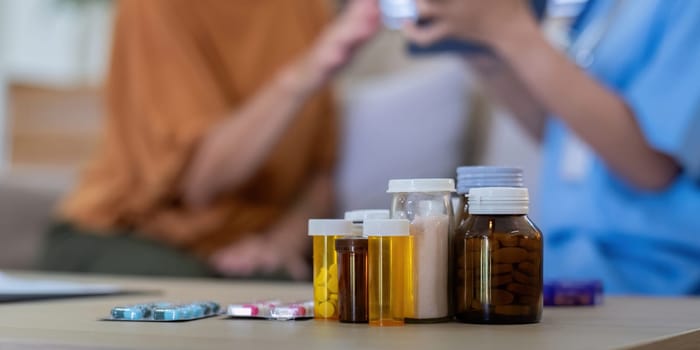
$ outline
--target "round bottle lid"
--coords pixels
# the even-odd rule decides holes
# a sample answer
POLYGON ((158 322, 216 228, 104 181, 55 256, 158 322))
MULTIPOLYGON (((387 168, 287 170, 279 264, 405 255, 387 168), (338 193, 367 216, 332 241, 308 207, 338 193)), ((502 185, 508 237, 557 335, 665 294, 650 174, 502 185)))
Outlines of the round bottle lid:
POLYGON ((316 219, 310 219, 308 225, 308 236, 335 236, 339 235, 343 236, 352 234, 352 222, 347 220, 338 220, 316 219))
POLYGON ((390 211, 382 209, 374 209, 372 210, 360 210, 350 211, 346 212, 344 216, 345 220, 348 220, 354 222, 363 222, 368 220, 377 219, 390 219, 390 211))
POLYGON ((366 236, 382 237, 401 236, 409 236, 410 232, 410 221, 403 219, 391 219, 387 220, 369 220, 364 223, 364 230, 363 235, 366 236))
POLYGON ((461 167, 457 169, 457 192, 460 194, 468 194, 470 189, 484 187, 524 187, 523 176, 523 172, 522 168, 508 167, 482 166, 470 166, 466 167, 461 167))
POLYGON ((434 192, 455 192, 455 183, 453 179, 395 179, 389 181, 389 184, 387 193, 400 193, 421 192, 425 193, 434 192))
POLYGON ((498 174, 523 174, 523 169, 516 167, 494 166, 463 166, 457 168, 457 174, 460 175, 498 174))
POLYGON ((529 207, 529 192, 527 188, 504 187, 487 187, 485 188, 472 188, 469 192, 469 213, 473 215, 524 215, 528 213, 529 207))

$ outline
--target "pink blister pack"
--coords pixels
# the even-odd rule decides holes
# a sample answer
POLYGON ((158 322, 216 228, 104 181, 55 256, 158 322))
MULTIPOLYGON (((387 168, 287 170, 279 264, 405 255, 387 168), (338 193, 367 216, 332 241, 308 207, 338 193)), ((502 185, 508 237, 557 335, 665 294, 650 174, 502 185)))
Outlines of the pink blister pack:
POLYGON ((307 301, 288 303, 284 303, 278 300, 265 300, 250 303, 230 304, 227 309, 227 317, 235 319, 253 319, 276 320, 288 321, 289 320, 305 320, 314 318, 313 305, 313 301, 307 301))

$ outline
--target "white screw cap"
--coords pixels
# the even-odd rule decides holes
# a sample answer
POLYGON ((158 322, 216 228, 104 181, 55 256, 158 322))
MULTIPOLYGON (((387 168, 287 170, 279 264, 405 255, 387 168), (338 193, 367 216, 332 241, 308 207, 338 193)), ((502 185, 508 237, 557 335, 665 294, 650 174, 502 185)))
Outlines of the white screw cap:
POLYGON ((343 236, 352 234, 352 222, 345 220, 323 220, 313 219, 309 220, 308 227, 308 236, 343 236))
POLYGON ((469 192, 469 213, 475 215, 526 215, 529 210, 529 192, 527 188, 495 187, 488 187, 484 188, 472 188, 469 192))

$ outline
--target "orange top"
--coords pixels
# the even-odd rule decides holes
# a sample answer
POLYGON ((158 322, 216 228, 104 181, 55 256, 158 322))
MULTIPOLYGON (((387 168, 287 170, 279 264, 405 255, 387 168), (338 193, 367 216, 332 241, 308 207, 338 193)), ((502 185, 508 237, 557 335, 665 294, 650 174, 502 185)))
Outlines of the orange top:
POLYGON ((328 0, 120 0, 111 68, 107 88, 107 112, 106 129, 100 153, 85 173, 77 189, 61 206, 62 217, 84 228, 106 235, 117 231, 132 230, 150 238, 205 256, 244 234, 262 232, 286 212, 316 173, 331 169, 336 148, 336 121, 333 117, 331 95, 326 92, 312 99, 292 123, 265 163, 245 185, 223 194, 206 210, 193 211, 183 205, 180 187, 182 176, 195 147, 204 133, 223 118, 231 117, 233 110, 251 96, 283 66, 307 49, 328 20, 328 0))

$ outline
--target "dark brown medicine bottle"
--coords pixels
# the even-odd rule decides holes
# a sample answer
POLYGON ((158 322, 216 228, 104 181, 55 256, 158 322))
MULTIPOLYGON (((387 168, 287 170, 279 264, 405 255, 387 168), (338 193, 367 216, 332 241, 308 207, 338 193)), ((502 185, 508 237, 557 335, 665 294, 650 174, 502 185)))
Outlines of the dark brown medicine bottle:
POLYGON ((527 217, 528 207, 528 191, 524 188, 480 188, 471 190, 469 196, 469 216, 460 228, 455 239, 455 293, 456 317, 458 321, 469 323, 506 324, 536 323, 540 321, 542 313, 542 295, 543 287, 542 266, 543 256, 542 233, 527 217))
POLYGON ((346 323, 368 323, 369 318, 368 311, 368 239, 360 237, 336 239, 335 246, 338 258, 338 297, 339 321, 346 323))

